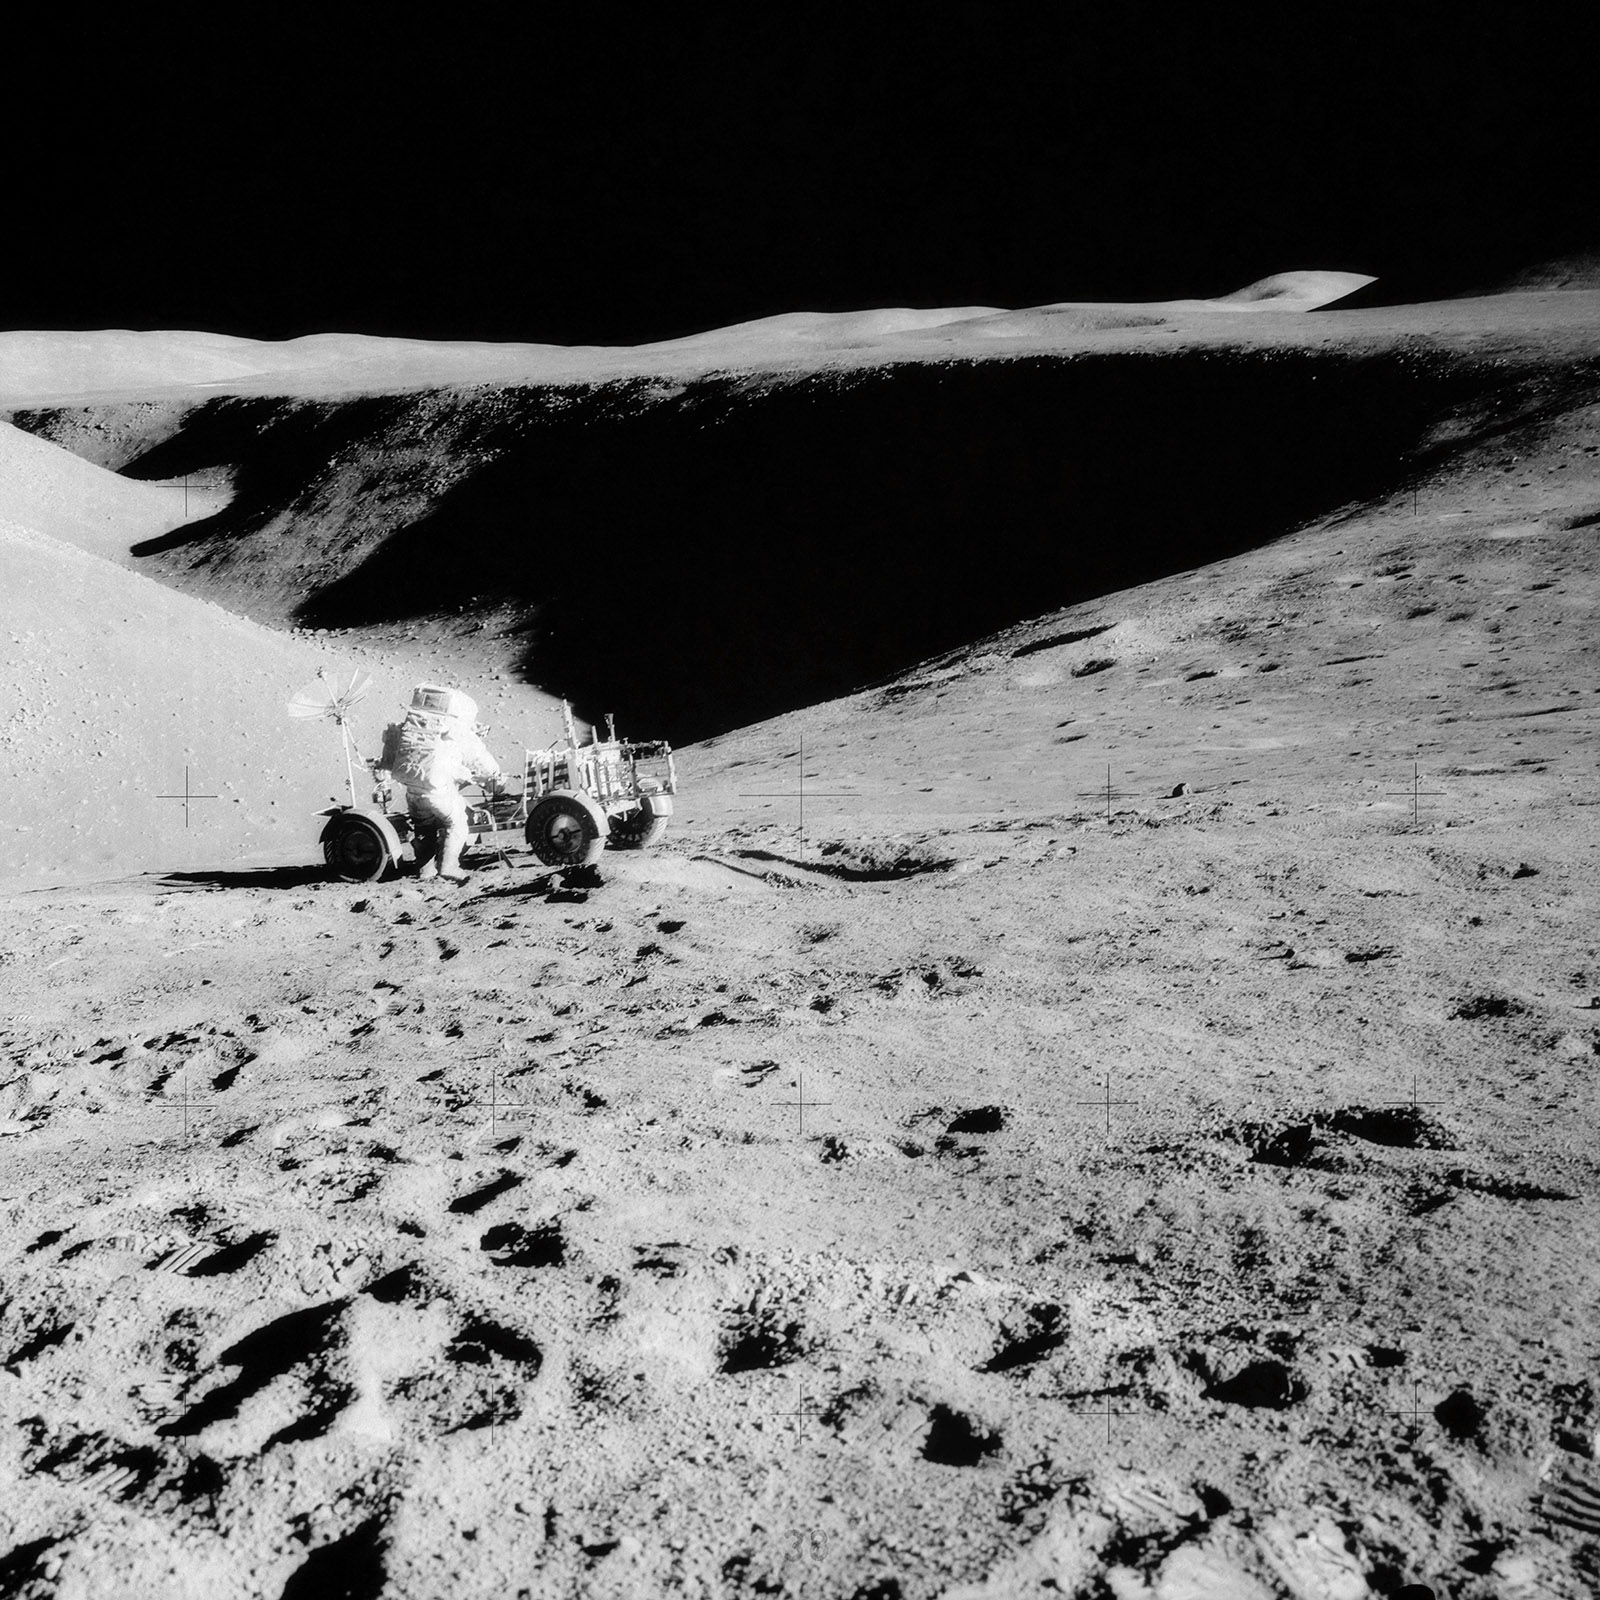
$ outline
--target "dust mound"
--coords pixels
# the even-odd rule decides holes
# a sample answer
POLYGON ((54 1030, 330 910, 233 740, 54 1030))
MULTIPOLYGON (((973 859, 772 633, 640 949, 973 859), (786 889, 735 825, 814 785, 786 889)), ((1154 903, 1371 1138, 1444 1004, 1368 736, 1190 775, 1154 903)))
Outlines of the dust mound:
POLYGON ((1002 312, 974 320, 966 331, 986 338, 1033 338, 1164 326, 1167 318, 1137 306, 1098 306, 1090 304, 1059 303, 1016 311, 1002 312))
MULTIPOLYGON (((315 848, 318 809, 345 787, 337 737, 328 725, 289 722, 282 703, 322 668, 349 675, 351 663, 304 641, 288 638, 39 531, 0 519, 0 636, 12 664, 6 715, 0 722, 0 782, 7 796, 1 878, 64 880, 94 873, 186 868, 252 860, 301 861, 315 848), (183 806, 186 776, 190 792, 214 796, 183 806)), ((379 673, 370 697, 373 724, 406 689, 394 673, 379 673)))
POLYGON ((88 331, 16 331, 0 334, 7 391, 25 395, 35 389, 48 393, 59 388, 97 389, 106 386, 108 377, 120 374, 133 386, 188 385, 221 382, 262 371, 261 345, 247 339, 192 331, 111 329, 88 331))
POLYGON ((24 407, 238 395, 333 397, 463 385, 585 383, 654 375, 685 377, 745 364, 815 365, 862 350, 889 358, 943 358, 949 348, 990 355, 997 340, 1035 340, 1056 348, 1082 335, 1166 328, 1174 313, 1272 310, 1307 311, 1343 298, 1375 280, 1353 272, 1297 271, 1266 278, 1219 300, 1192 299, 1153 303, 1057 302, 1014 310, 985 305, 786 312, 653 343, 613 347, 423 340, 326 333, 277 342, 182 330, 0 331, 0 406, 24 407))
POLYGON ((317 334, 279 342, 177 330, 32 331, 0 332, 0 400, 9 405, 60 404, 95 398, 147 398, 161 395, 352 392, 467 382, 520 381, 547 376, 552 357, 571 365, 574 350, 544 345, 427 341, 337 333, 317 334))
POLYGON ((1317 270, 1298 270, 1269 276, 1209 303, 1217 306, 1249 310, 1267 309, 1306 311, 1337 301, 1376 281, 1374 277, 1357 273, 1317 270))
MULTIPOLYGON (((8 801, 0 832, 0 879, 61 881, 130 871, 214 868, 237 862, 301 862, 316 854, 320 807, 349 798, 339 740, 331 723, 290 721, 284 702, 323 671, 346 684, 357 668, 372 673, 372 689, 356 714, 355 735, 372 754, 382 725, 404 704, 416 672, 392 660, 376 663, 268 627, 145 576, 129 545, 183 526, 183 490, 130 480, 0 422, 0 639, 11 665, 0 729, 0 782, 8 801)), ((190 493, 190 516, 210 515, 226 496, 222 490, 190 493)), ((528 723, 545 698, 519 688, 511 692, 518 720, 528 723)))
POLYGON ((1600 248, 1591 250, 1549 260, 1526 267, 1487 291, 1493 293, 1600 290, 1600 248))
POLYGON ((703 346, 783 343, 847 348, 903 333, 916 332, 982 319, 998 312, 998 308, 983 306, 926 309, 885 308, 848 312, 796 312, 779 314, 641 347, 646 349, 687 350, 703 346))
MULTIPOLYGON (((183 489, 133 481, 0 421, 0 518, 113 560, 127 560, 130 544, 174 530, 184 518, 186 498, 183 489)), ((187 498, 191 517, 214 510, 221 497, 213 491, 193 491, 187 498)))

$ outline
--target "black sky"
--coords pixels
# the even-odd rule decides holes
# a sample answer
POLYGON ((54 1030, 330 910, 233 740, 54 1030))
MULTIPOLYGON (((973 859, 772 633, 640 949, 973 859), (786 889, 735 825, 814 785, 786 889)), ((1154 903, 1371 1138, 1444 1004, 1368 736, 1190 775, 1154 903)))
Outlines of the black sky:
POLYGON ((272 338, 333 329, 428 337, 615 343, 661 338, 782 310, 1205 295, 1301 265, 1373 271, 1398 298, 1452 293, 1531 261, 1598 243, 1593 22, 1576 34, 1539 6, 1248 7, 1129 3, 1097 6, 639 8, 528 6, 509 21, 363 8, 358 21, 287 28, 266 8, 210 11, 212 32, 162 24, 159 9, 108 31, 84 20, 6 47, 11 110, 0 256, 0 327, 186 327, 272 338))

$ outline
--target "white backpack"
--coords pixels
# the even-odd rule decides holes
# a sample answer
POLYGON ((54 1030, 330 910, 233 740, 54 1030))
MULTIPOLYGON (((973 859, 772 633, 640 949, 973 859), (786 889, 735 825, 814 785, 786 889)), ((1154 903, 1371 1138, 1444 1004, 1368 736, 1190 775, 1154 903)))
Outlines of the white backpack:
POLYGON ((433 717, 412 711, 401 724, 386 729, 384 745, 384 763, 396 779, 408 789, 427 791, 453 786, 459 764, 452 749, 447 726, 433 717))

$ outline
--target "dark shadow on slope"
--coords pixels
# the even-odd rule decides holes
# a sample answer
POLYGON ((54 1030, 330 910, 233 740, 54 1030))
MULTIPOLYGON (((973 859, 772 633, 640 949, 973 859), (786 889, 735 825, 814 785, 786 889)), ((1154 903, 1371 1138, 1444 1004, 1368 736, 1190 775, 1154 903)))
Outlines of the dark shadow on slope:
MULTIPOLYGON (((122 474, 137 481, 168 481, 190 475, 211 474, 219 464, 234 468, 233 497, 223 510, 132 546, 131 553, 139 557, 155 556, 196 544, 223 545, 263 530, 286 515, 339 454, 389 428, 419 406, 419 396, 405 395, 330 401, 297 401, 271 397, 217 398, 185 418, 182 431, 144 452, 122 474)), ((197 564, 208 565, 215 557, 215 548, 197 564)), ((373 479, 391 478, 387 465, 373 479)))
POLYGON ((1452 380, 1412 363, 1275 352, 905 366, 777 383, 711 378, 652 404, 596 413, 597 394, 479 473, 302 608, 305 622, 335 627, 463 606, 488 582, 537 606, 522 669, 530 681, 570 694, 589 715, 615 710, 625 728, 686 741, 845 692, 1028 616, 1235 553, 1391 482, 1452 380))
POLYGON ((512 603, 524 616, 523 676, 572 697, 589 717, 614 709, 625 731, 687 741, 867 685, 1030 616, 1235 553, 1401 480, 1411 451, 1440 411, 1508 379, 1395 353, 1362 359, 1314 352, 1184 352, 1169 356, 1052 358, 894 366, 792 379, 721 374, 682 386, 648 378, 587 387, 446 391, 345 401, 213 400, 134 464, 129 475, 167 479, 228 464, 236 497, 222 512, 139 547, 179 588, 198 585, 249 615, 337 627, 474 611, 488 601, 512 603))

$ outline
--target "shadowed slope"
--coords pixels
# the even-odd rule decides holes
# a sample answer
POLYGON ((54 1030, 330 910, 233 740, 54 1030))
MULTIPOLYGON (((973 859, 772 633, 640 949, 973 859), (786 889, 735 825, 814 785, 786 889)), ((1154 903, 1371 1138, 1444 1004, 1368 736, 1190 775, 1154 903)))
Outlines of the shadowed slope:
MULTIPOLYGON (((1389 363, 1185 355, 1150 361, 1021 362, 902 368, 753 389, 728 381, 701 383, 656 403, 600 413, 598 395, 566 421, 541 411, 522 444, 449 492, 419 522, 398 530, 341 579, 307 595, 303 617, 330 627, 373 623, 469 603, 486 590, 533 606, 522 671, 532 681, 573 694, 589 712, 611 709, 682 741, 839 693, 1024 616, 1238 550, 1390 481, 1448 386, 1444 378, 1389 363), (471 554, 457 565, 433 558, 442 549, 471 554)), ((544 400, 527 394, 519 404, 537 413, 544 400)))

